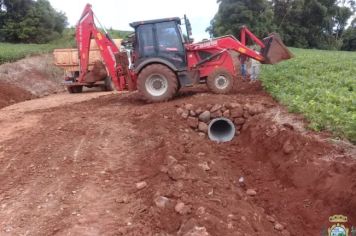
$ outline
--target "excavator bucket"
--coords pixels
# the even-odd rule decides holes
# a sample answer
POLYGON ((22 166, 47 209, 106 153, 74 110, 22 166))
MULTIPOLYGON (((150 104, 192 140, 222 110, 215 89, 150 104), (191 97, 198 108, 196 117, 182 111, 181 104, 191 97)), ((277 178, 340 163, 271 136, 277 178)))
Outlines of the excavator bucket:
POLYGON ((293 57, 295 57, 294 56, 283 43, 280 37, 277 33, 272 33, 270 36, 263 39, 263 42, 265 46, 266 47, 261 49, 261 52, 262 56, 266 59, 261 63, 266 64, 275 64, 282 61, 287 60, 293 57))

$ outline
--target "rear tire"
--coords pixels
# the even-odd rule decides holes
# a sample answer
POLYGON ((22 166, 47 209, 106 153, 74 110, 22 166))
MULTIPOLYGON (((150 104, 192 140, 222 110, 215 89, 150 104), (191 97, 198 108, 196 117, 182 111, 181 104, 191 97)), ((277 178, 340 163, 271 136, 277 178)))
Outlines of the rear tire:
POLYGON ((147 101, 152 102, 160 102, 167 101, 173 98, 177 92, 178 88, 178 83, 176 74, 166 66, 159 64, 153 64, 149 65, 142 70, 138 76, 138 80, 137 85, 138 90, 144 97, 147 101))
POLYGON ((102 90, 105 91, 112 91, 116 88, 115 87, 111 78, 112 77, 106 77, 104 81, 104 85, 102 86, 102 90))
POLYGON ((83 86, 67 86, 67 91, 70 93, 81 93, 83 89, 83 86))
POLYGON ((233 88, 233 76, 226 69, 222 68, 219 68, 215 70, 208 76, 207 81, 207 87, 213 92, 217 94, 226 94, 230 92, 233 88))

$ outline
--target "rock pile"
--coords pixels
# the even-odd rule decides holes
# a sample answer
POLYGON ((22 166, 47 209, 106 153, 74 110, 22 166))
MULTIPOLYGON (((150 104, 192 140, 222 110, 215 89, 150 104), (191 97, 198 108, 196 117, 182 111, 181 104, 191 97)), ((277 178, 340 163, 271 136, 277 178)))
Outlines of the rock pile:
POLYGON ((183 104, 182 106, 178 107, 176 111, 178 115, 187 120, 188 125, 193 129, 199 132, 204 133, 208 133, 208 126, 211 120, 222 117, 232 120, 235 125, 237 131, 241 131, 242 128, 248 118, 255 115, 259 114, 265 111, 265 108, 261 105, 243 105, 236 103, 229 103, 225 104, 209 104, 205 106, 198 106, 191 104, 183 104))

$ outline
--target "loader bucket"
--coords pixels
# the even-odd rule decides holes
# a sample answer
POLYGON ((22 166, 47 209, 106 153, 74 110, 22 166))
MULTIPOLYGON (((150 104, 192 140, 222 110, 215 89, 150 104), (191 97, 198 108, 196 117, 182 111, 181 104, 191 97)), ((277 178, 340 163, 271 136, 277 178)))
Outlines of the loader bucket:
POLYGON ((261 63, 266 64, 276 64, 282 61, 287 60, 293 57, 295 57, 294 56, 283 43, 279 35, 273 32, 270 36, 263 39, 263 42, 265 46, 266 47, 261 49, 261 52, 262 56, 266 59, 261 63))

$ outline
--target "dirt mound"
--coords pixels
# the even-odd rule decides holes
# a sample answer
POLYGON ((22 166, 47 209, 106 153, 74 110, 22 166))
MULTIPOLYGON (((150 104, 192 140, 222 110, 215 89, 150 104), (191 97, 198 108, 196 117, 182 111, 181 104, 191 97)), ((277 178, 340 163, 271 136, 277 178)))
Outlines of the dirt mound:
POLYGON ((52 55, 42 55, 40 56, 30 57, 17 61, 17 62, 0 65, 0 80, 1 84, 0 100, 2 101, 0 107, 2 107, 17 102, 23 101, 32 98, 45 96, 47 95, 64 91, 63 87, 61 84, 64 73, 53 65, 53 59, 52 55))
POLYGON ((9 234, 48 235, 127 235, 178 236, 207 235, 216 236, 245 235, 319 235, 327 224, 330 215, 339 214, 347 215, 350 222, 356 222, 354 190, 356 186, 355 160, 343 147, 329 143, 327 134, 319 135, 304 129, 302 118, 290 115, 256 84, 240 83, 232 95, 215 95, 207 93, 204 86, 183 91, 178 98, 168 103, 146 104, 134 93, 101 97, 87 102, 25 113, 39 118, 32 128, 17 130, 21 135, 0 142, 0 205, 3 213, 0 217, 0 228, 9 234), (190 128, 189 124, 176 110, 189 104, 199 107, 226 103, 237 103, 244 107, 264 107, 263 112, 246 115, 239 135, 232 142, 221 144, 210 142, 206 136, 190 128))
POLYGON ((0 81, 0 108, 11 105, 12 104, 30 99, 34 97, 31 93, 23 89, 18 87, 11 84, 0 81))

